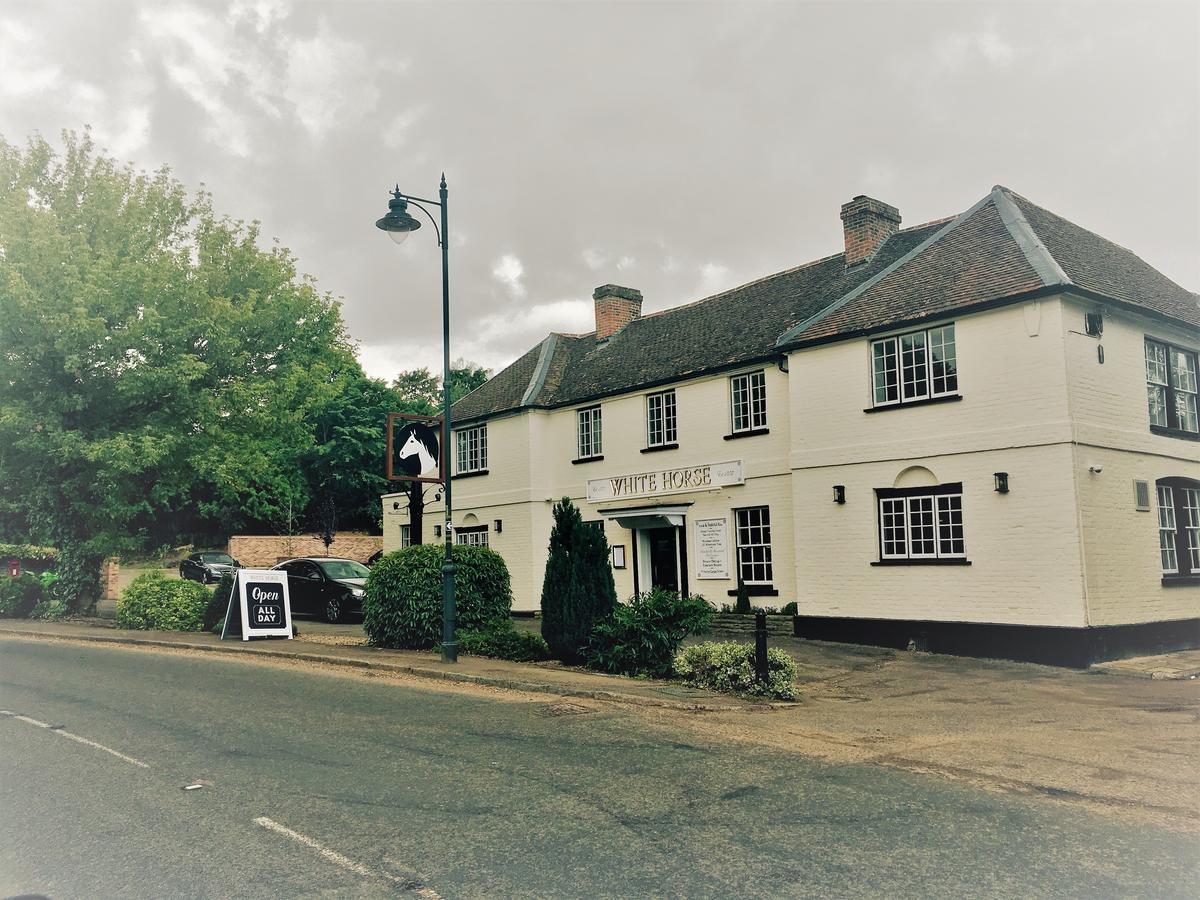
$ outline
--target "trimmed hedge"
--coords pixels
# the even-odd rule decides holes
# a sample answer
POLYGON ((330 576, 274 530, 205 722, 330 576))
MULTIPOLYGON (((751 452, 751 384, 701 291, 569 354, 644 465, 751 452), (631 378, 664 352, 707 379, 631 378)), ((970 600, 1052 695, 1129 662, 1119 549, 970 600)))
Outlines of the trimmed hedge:
POLYGON ((633 596, 628 604, 619 604, 609 617, 596 625, 584 652, 586 663, 592 668, 619 674, 663 678, 672 675, 673 659, 681 643, 690 633, 707 631, 715 611, 704 598, 697 596, 682 596, 672 591, 657 588, 649 592, 633 596))
POLYGON ((548 645, 539 633, 518 631, 508 623, 508 627, 499 627, 485 631, 466 629, 457 632, 458 648, 461 653, 519 662, 534 662, 547 660, 550 656, 548 645))
POLYGON ((167 578, 159 571, 152 571, 133 580, 117 604, 116 627, 143 630, 198 631, 202 628, 205 612, 212 594, 201 585, 193 581, 167 578))
MULTIPOLYGON (((440 642, 442 631, 444 544, 413 545, 384 556, 371 569, 365 585, 362 603, 364 629, 371 645, 396 649, 430 649, 440 642)), ((502 557, 489 548, 461 545, 454 548, 457 626, 461 630, 491 631, 509 623, 512 601, 509 573, 502 557)))
POLYGON ((59 553, 58 548, 24 544, 0 543, 0 557, 15 558, 22 560, 43 561, 52 561, 58 559, 59 553))
POLYGON ((797 671, 795 659, 779 648, 768 648, 768 681, 764 684, 755 679, 755 647, 751 644, 735 642, 706 642, 685 648, 675 659, 674 672, 687 683, 699 687, 721 692, 768 697, 773 699, 796 700, 795 680, 797 671))

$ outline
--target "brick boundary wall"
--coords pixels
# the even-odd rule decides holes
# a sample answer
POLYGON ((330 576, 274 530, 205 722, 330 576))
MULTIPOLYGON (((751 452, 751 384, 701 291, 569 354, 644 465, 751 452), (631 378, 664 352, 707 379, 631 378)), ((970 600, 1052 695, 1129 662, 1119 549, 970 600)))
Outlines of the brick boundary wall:
POLYGON ((323 543, 312 535, 281 536, 275 535, 238 535, 230 537, 227 552, 245 566, 260 568, 273 566, 279 562, 296 557, 315 556, 328 556, 346 558, 364 562, 377 551, 382 549, 382 537, 358 533, 339 533, 327 551, 323 543))
POLYGON ((119 599, 120 592, 118 579, 120 570, 119 559, 111 556, 104 561, 101 572, 102 594, 102 599, 108 601, 115 601, 119 599))

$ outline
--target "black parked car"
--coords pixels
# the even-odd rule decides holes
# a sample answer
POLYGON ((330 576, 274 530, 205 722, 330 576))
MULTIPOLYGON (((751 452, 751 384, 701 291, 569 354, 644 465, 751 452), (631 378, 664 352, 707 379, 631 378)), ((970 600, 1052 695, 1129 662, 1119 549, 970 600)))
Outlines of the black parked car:
POLYGON ((287 572, 291 608, 294 613, 316 615, 331 623, 345 622, 350 616, 362 616, 361 602, 364 582, 370 571, 362 564, 350 559, 313 557, 288 560, 273 568, 287 572))
POLYGON ((217 551, 203 551, 192 554, 180 562, 179 566, 180 578, 194 580, 205 584, 219 581, 222 576, 241 567, 240 563, 225 553, 217 551))

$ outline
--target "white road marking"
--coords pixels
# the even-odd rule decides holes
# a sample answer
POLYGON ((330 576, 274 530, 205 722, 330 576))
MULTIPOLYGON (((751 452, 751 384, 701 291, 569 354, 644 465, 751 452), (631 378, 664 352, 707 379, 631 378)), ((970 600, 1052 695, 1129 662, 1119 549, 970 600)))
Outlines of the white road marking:
POLYGON ((59 728, 52 727, 48 723, 6 710, 0 710, 0 716, 5 716, 47 730, 81 744, 101 750, 129 763, 142 768, 149 768, 148 764, 101 744, 59 728))
POLYGON ((283 835, 318 852, 318 854, 331 863, 364 877, 387 880, 401 886, 426 900, 442 900, 439 894, 429 888, 421 887, 412 880, 373 870, 323 845, 314 839, 286 827, 265 816, 254 819, 255 824, 283 835))

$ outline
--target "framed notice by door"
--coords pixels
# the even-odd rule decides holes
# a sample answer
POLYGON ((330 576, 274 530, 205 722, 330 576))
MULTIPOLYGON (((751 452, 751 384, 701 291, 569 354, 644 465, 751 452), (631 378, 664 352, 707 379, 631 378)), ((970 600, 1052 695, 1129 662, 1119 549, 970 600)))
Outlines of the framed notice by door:
POLYGON ((729 526, 727 517, 698 519, 695 522, 696 574, 697 579, 729 580, 730 576, 729 555, 729 526))

